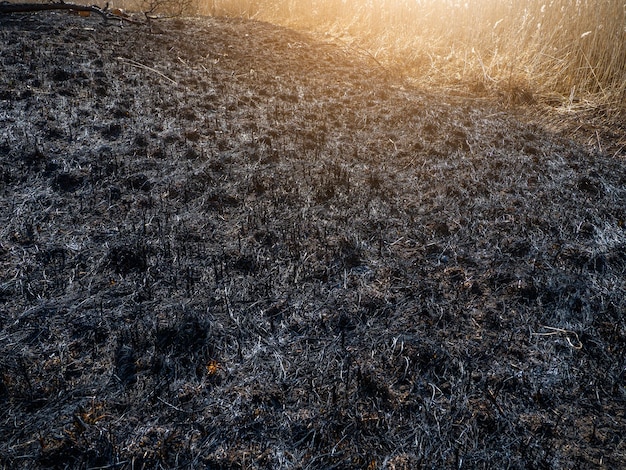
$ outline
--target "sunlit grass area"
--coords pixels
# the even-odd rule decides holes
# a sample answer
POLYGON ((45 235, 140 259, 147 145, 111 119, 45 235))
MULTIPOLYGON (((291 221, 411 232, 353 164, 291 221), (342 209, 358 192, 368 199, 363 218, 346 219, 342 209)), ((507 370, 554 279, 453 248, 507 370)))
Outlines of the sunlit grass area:
POLYGON ((408 81, 462 91, 498 93, 514 102, 541 101, 572 108, 599 106, 611 112, 623 111, 626 97, 626 8, 622 0, 593 1, 589 0, 470 0, 464 1, 442 0, 208 0, 206 4, 199 4, 199 11, 206 14, 249 17, 330 35, 371 56, 390 70, 408 81))

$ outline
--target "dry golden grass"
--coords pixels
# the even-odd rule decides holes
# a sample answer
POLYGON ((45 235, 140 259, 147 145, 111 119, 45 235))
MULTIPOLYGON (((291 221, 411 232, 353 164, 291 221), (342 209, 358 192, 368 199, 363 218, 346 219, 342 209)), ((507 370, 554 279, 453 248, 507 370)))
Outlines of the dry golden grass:
POLYGON ((623 111, 626 93, 626 9, 622 0, 591 1, 587 0, 469 0, 465 1, 437 0, 210 0, 199 7, 201 12, 213 15, 242 16, 332 35, 361 50, 365 50, 392 71, 401 73, 406 80, 423 84, 476 92, 496 92, 515 102, 535 99, 570 108, 598 106, 613 113, 623 111))

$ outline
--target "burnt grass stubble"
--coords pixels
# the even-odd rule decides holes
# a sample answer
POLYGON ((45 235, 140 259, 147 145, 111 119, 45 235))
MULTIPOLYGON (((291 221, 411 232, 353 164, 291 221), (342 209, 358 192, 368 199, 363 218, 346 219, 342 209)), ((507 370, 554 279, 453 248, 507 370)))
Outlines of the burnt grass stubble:
POLYGON ((268 24, 232 19, 168 20, 150 27, 103 24, 99 19, 50 14, 0 16, 1 63, 0 114, 0 465, 5 468, 601 468, 626 466, 625 403, 626 176, 623 157, 594 152, 548 132, 494 102, 435 94, 400 86, 377 65, 338 46, 268 24))

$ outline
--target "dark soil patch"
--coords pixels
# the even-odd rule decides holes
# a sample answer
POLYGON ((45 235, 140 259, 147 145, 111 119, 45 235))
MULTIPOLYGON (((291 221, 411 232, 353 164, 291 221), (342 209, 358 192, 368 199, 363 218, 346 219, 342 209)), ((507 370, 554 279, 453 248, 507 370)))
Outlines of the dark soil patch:
POLYGON ((383 70, 332 45, 265 23, 220 19, 164 21, 152 27, 103 25, 99 20, 53 14, 0 16, 0 465, 7 468, 618 468, 626 466, 626 355, 626 172, 623 160, 587 150, 484 101, 437 95, 398 86, 383 70))

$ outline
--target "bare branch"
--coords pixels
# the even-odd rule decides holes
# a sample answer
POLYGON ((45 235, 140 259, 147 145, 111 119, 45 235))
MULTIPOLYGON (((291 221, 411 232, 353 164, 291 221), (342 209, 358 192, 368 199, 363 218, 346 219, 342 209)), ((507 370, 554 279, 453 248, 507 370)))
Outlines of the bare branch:
POLYGON ((93 13, 99 14, 105 20, 113 19, 127 22, 135 24, 142 24, 142 23, 125 16, 116 13, 107 9, 102 9, 96 6, 91 6, 68 3, 46 3, 42 4, 28 3, 0 3, 0 14, 22 13, 58 10, 62 10, 93 13))

